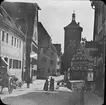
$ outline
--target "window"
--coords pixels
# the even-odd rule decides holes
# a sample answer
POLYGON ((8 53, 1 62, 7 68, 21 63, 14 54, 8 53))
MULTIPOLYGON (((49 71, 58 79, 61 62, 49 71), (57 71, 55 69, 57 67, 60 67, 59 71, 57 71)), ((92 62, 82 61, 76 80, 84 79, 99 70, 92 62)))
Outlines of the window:
POLYGON ((21 61, 17 60, 14 59, 13 62, 13 68, 16 69, 21 69, 21 61))
POLYGON ((51 53, 51 56, 53 56, 53 53, 51 53))
POLYGON ((12 38, 11 44, 13 47, 13 35, 12 38))
POLYGON ((17 60, 13 60, 13 68, 16 69, 18 68, 18 65, 17 60))
POLYGON ((16 48, 16 37, 14 41, 14 45, 16 48))
POLYGON ((51 64, 53 64, 53 60, 51 60, 51 64))
POLYGON ((2 31, 2 40, 4 43, 5 37, 5 33, 2 29, 1 33, 2 31))
POLYGON ((16 69, 18 69, 18 60, 16 60, 16 69))
POLYGON ((12 68, 12 59, 10 59, 9 64, 9 69, 12 68))
POLYGON ((4 58, 6 62, 8 62, 8 58, 4 57, 6 58, 4 58))
POLYGON ((21 61, 17 62, 19 63, 18 66, 19 69, 21 69, 21 61))
POLYGON ((59 69, 57 69, 57 72, 59 72, 59 69))
POLYGON ((19 48, 21 48, 21 42, 20 40, 19 48))
POLYGON ((37 50, 36 45, 35 47, 32 43, 32 51, 37 52, 37 50))
POLYGON ((13 60, 13 68, 15 68, 15 60, 13 60))
POLYGON ((6 33, 6 43, 8 43, 8 33, 6 33))
POLYGON ((52 72, 51 71, 50 67, 48 70, 48 73, 52 72))
POLYGON ((18 49, 18 44, 19 42, 17 38, 17 40, 17 47, 18 49))
POLYGON ((37 40, 36 31, 35 33, 35 42, 37 40))
POLYGON ((47 59, 44 57, 42 58, 43 62, 47 62, 47 59))

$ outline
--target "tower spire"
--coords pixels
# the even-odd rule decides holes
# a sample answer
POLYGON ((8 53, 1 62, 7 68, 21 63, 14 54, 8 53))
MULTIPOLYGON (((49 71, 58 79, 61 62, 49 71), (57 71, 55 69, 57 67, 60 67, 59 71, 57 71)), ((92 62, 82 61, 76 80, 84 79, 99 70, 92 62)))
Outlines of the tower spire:
POLYGON ((75 20, 75 10, 73 10, 72 19, 73 20, 75 20))

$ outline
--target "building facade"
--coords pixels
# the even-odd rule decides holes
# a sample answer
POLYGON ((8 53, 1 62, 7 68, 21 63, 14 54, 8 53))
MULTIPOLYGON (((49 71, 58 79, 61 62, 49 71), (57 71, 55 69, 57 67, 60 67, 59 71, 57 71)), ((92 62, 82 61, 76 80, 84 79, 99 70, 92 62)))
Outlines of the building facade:
POLYGON ((57 74, 60 75, 61 73, 61 68, 62 58, 61 60, 62 55, 61 48, 61 44, 53 44, 55 47, 57 51, 58 56, 57 61, 58 61, 57 65, 57 69, 59 73, 57 74))
POLYGON ((37 76, 38 80, 40 78, 47 78, 49 75, 48 71, 49 67, 49 57, 47 53, 49 52, 47 52, 50 46, 51 42, 51 38, 48 33, 40 21, 38 24, 38 47, 39 45, 38 54, 38 61, 37 72, 37 76))
POLYGON ((57 63, 58 57, 57 52, 55 46, 52 44, 51 39, 51 38, 48 33, 40 21, 38 24, 38 44, 39 48, 38 55, 38 63, 37 76, 38 80, 40 78, 46 78, 51 75, 59 75, 57 68, 58 62, 57 63))
POLYGON ((17 21, 18 25, 19 25, 21 30, 26 34, 26 45, 25 50, 26 48, 25 59, 25 63, 24 67, 25 69, 24 71, 25 75, 24 79, 26 80, 30 77, 32 80, 33 76, 33 75, 37 75, 35 73, 37 70, 37 59, 38 53, 37 55, 38 45, 38 10, 40 10, 39 5, 38 7, 37 3, 27 3, 21 2, 23 3, 19 2, 3 2, 2 4, 5 9, 6 9, 13 19, 17 21))
POLYGON ((25 48, 24 50, 25 46, 25 36, 23 32, 17 27, 15 21, 13 20, 12 19, 2 6, 0 6, 0 57, 3 58, 4 58, 4 59, 8 64, 7 71, 8 69, 8 74, 11 75, 15 74, 21 82, 22 78, 22 75, 24 67, 23 64, 24 66, 24 54, 25 50, 24 52, 25 48))
POLYGON ((63 62, 63 68, 62 66, 63 71, 67 71, 69 67, 71 59, 72 59, 73 55, 75 52, 81 40, 81 37, 82 27, 79 26, 79 23, 76 23, 75 17, 75 13, 73 13, 72 16, 72 21, 68 26, 64 27, 65 32, 64 41, 64 47, 63 62))
POLYGON ((54 45, 52 43, 49 50, 49 55, 50 59, 49 60, 49 75, 53 76, 57 76, 60 75, 60 69, 59 58, 58 53, 54 45))
POLYGON ((104 82, 105 82, 104 80, 105 76, 104 78, 105 70, 105 63, 106 53, 105 55, 106 51, 106 6, 102 1, 98 1, 90 0, 91 1, 91 5, 94 10, 94 29, 93 40, 96 44, 97 45, 102 45, 97 49, 99 50, 95 52, 94 56, 96 64, 95 68, 96 70, 96 79, 95 81, 97 89, 102 90, 104 90, 104 82))

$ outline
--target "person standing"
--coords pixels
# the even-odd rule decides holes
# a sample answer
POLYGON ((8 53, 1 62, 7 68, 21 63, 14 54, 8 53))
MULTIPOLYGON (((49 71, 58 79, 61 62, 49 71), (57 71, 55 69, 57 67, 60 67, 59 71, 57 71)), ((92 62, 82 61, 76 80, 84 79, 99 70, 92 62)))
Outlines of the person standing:
POLYGON ((48 79, 46 77, 46 79, 43 90, 48 91, 48 79))
POLYGON ((56 89, 59 89, 60 82, 57 82, 56 89))
POLYGON ((26 84, 27 82, 27 88, 29 88, 30 87, 31 79, 29 75, 27 78, 26 84))
POLYGON ((50 83, 50 91, 54 91, 54 80, 51 76, 50 83))

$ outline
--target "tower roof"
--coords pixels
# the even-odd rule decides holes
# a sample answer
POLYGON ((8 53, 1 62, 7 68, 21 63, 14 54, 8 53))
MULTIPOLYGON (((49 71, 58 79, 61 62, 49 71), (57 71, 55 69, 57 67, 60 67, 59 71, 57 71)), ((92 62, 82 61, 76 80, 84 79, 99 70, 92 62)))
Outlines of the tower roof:
POLYGON ((68 25, 65 27, 64 28, 64 29, 73 28, 78 28, 82 30, 82 27, 79 26, 79 22, 77 23, 76 24, 75 15, 75 11, 73 11, 72 18, 72 22, 68 25))

